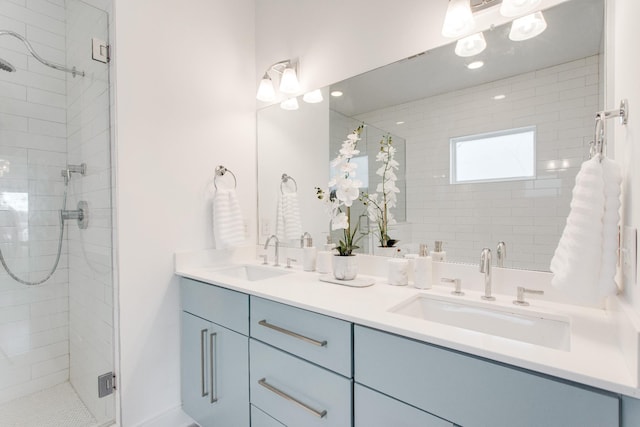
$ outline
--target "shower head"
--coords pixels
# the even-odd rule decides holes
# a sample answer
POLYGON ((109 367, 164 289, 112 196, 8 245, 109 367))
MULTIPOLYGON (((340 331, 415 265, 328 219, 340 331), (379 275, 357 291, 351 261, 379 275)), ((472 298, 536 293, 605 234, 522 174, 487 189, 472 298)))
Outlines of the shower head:
POLYGON ((0 70, 1 70, 9 72, 15 72, 16 70, 16 68, 11 64, 7 61, 1 58, 0 59, 0 70))

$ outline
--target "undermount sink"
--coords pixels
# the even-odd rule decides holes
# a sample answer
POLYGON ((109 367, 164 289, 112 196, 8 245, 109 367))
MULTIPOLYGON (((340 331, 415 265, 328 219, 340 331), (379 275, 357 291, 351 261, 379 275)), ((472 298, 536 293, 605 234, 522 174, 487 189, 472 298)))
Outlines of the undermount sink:
POLYGON ((489 307, 488 303, 468 301, 457 301, 453 298, 419 295, 409 299, 390 309, 390 312, 478 332, 565 351, 570 351, 570 320, 565 316, 520 309, 516 307, 510 308, 499 306, 489 307))
POLYGON ((252 281, 258 281, 272 278, 288 274, 291 272, 271 267, 252 265, 238 265, 231 267, 216 270, 216 272, 226 276, 238 279, 252 281))

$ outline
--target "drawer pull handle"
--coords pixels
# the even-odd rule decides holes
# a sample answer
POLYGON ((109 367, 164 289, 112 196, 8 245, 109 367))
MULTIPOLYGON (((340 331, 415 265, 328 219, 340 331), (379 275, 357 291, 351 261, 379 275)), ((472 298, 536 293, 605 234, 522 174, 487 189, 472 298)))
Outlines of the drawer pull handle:
POLYGON ((210 369, 211 391, 211 396, 210 403, 216 403, 218 400, 217 394, 216 373, 216 361, 217 339, 217 333, 210 333, 210 369))
POLYGON ((327 347, 327 340, 319 341, 300 334, 291 331, 269 323, 265 320, 260 320, 258 324, 284 334, 301 340, 308 343, 321 347, 327 347))
POLYGON ((205 372, 206 368, 205 362, 206 354, 206 343, 207 329, 202 329, 200 339, 201 337, 201 396, 205 398, 208 394, 206 387, 206 376, 205 372))
POLYGON ((319 418, 324 418, 328 412, 325 410, 319 411, 309 406, 293 397, 271 385, 267 383, 266 378, 262 378, 257 382, 262 386, 281 397, 295 404, 310 413, 319 418))

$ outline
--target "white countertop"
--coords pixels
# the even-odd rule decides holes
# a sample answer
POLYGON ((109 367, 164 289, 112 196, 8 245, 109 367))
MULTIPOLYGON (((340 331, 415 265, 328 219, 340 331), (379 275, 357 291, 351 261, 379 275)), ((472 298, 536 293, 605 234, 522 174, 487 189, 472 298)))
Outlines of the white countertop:
MULTIPOLYGON (((237 257, 223 256, 212 264, 206 257, 183 263, 176 254, 176 274, 181 276, 298 307, 366 326, 493 360, 633 397, 640 397, 637 370, 637 342, 621 344, 621 334, 628 340, 636 339, 639 334, 637 321, 620 315, 620 311, 611 311, 531 299, 531 306, 521 308, 535 312, 548 312, 570 317, 571 326, 570 351, 564 351, 526 343, 389 312, 396 305, 422 293, 437 296, 450 296, 451 288, 439 285, 429 290, 421 290, 407 286, 399 287, 387 285, 383 278, 378 277, 373 287, 355 288, 318 281, 319 273, 291 269, 289 274, 253 282, 229 277, 216 271, 240 262, 237 257), (631 362, 626 348, 635 349, 631 362), (621 328, 620 322, 626 322, 621 328)), ((495 294, 497 301, 485 303, 494 306, 513 307, 514 295, 495 294)), ((462 301, 480 301, 480 292, 465 288, 465 296, 458 297, 462 301)), ((253 260, 244 263, 258 265, 259 261, 253 260)))

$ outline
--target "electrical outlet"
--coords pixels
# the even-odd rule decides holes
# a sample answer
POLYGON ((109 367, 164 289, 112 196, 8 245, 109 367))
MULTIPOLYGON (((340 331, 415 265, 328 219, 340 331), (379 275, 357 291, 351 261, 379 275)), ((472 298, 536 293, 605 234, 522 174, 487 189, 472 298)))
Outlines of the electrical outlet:
POLYGON ((637 283, 636 273, 637 275, 637 229, 632 227, 625 226, 624 229, 621 252, 622 262, 622 269, 626 284, 633 284, 637 283))
POLYGON ((261 222, 261 235, 263 236, 267 236, 271 235, 271 225, 269 219, 265 218, 263 218, 261 222))

